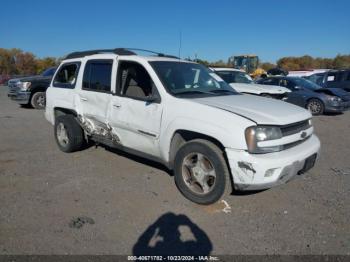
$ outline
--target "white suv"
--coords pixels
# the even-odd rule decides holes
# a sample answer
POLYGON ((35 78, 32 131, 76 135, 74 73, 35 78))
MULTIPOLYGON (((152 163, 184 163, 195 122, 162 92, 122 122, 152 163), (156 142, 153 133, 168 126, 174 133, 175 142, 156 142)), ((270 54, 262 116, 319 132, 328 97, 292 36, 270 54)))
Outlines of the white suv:
POLYGON ((218 200, 223 194, 227 185, 231 191, 231 182, 236 190, 256 190, 268 188, 288 181, 311 168, 314 164, 321 144, 313 131, 310 113, 304 109, 281 101, 237 93, 217 75, 204 66, 161 54, 150 56, 140 56, 129 49, 120 49, 99 50, 71 53, 60 65, 47 91, 46 118, 54 127, 55 137, 59 148, 66 153, 81 150, 88 140, 127 151, 162 163, 173 171, 177 187, 185 197, 199 204, 209 204, 218 200))

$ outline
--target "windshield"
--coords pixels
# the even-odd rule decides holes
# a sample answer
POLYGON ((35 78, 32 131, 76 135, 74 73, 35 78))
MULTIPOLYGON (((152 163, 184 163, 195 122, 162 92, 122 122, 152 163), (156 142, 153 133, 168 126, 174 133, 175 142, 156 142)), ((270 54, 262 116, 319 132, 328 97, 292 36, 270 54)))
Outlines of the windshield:
POLYGON ((308 80, 309 80, 319 85, 321 85, 324 77, 324 74, 315 74, 311 75, 307 77, 304 78, 308 80))
POLYGON ((228 83, 243 83, 252 84, 253 82, 252 78, 247 74, 243 72, 237 71, 217 71, 217 74, 221 77, 228 83))
POLYGON ((43 71, 41 75, 44 76, 53 76, 56 70, 56 68, 48 68, 50 69, 45 69, 47 70, 43 71))
POLYGON ((220 95, 237 94, 237 92, 217 75, 204 66, 199 64, 182 62, 164 61, 154 61, 150 63, 165 87, 171 94, 176 95, 194 94, 209 95, 220 95))
POLYGON ((323 88, 313 82, 310 81, 303 78, 293 78, 293 80, 296 85, 297 86, 305 88, 312 90, 316 90, 321 88, 323 88))

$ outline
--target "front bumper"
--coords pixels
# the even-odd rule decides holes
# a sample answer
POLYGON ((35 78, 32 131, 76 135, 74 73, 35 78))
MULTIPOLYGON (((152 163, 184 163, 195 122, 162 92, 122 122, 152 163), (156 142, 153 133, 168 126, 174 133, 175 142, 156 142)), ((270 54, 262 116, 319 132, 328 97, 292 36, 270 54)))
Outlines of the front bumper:
POLYGON ((325 111, 328 112, 340 113, 344 111, 346 111, 350 109, 350 101, 346 101, 348 102, 343 102, 335 104, 330 104, 325 106, 325 111))
POLYGON ((260 190, 269 188, 286 183, 295 177, 303 170, 306 159, 314 155, 318 157, 320 148, 320 142, 316 135, 313 135, 302 143, 294 147, 280 152, 264 154, 251 154, 243 150, 237 150, 226 148, 226 152, 231 171, 233 177, 234 185, 236 190, 260 190))
POLYGON ((8 94, 8 97, 15 101, 16 101, 20 104, 28 104, 30 101, 30 97, 31 93, 27 91, 21 91, 11 92, 11 90, 8 94))

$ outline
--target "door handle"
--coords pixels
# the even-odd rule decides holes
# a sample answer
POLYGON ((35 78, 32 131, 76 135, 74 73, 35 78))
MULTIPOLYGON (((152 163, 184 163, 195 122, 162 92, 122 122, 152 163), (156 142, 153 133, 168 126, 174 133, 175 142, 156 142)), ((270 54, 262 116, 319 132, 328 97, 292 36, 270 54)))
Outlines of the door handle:
POLYGON ((88 99, 83 97, 79 98, 82 100, 80 101, 88 101, 88 99))
POLYGON ((113 104, 113 107, 118 109, 122 107, 121 106, 120 104, 113 104))

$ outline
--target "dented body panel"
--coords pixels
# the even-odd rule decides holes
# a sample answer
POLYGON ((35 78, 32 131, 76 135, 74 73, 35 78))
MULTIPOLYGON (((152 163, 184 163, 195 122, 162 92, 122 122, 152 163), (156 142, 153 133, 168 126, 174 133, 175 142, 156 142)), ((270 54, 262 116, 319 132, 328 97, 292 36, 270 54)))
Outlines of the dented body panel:
POLYGON ((320 146, 320 140, 314 135, 313 135, 303 143, 302 143, 290 149, 279 152, 267 154, 258 154, 254 155, 244 151, 226 148, 226 152, 230 167, 236 189, 243 190, 256 190, 265 189, 288 182, 301 172, 305 164, 306 159, 318 153, 320 146))

